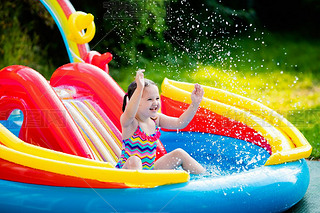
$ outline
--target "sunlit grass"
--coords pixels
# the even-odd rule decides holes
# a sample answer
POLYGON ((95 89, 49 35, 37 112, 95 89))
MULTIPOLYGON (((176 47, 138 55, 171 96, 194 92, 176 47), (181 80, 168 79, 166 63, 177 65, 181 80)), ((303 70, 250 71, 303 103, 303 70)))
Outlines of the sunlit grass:
POLYGON ((267 73, 245 72, 222 71, 211 66, 202 66, 190 76, 193 80, 205 85, 211 86, 229 91, 256 100, 269 107, 280 112, 291 110, 297 110, 308 109, 320 106, 320 86, 313 83, 312 75, 298 74, 287 73, 278 70, 267 73))

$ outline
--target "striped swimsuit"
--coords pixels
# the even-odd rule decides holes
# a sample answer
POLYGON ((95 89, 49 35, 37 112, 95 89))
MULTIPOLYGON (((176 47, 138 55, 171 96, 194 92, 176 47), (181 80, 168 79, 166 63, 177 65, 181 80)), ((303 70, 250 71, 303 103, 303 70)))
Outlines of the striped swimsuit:
POLYGON ((156 127, 156 130, 154 134, 150 135, 149 135, 142 131, 142 129, 138 125, 137 129, 131 137, 127 139, 123 140, 122 149, 121 155, 118 162, 116 166, 116 168, 122 168, 127 159, 132 156, 136 156, 140 158, 142 162, 142 169, 148 170, 152 170, 154 167, 154 163, 156 155, 156 152, 157 142, 160 137, 161 134, 158 127, 156 127))

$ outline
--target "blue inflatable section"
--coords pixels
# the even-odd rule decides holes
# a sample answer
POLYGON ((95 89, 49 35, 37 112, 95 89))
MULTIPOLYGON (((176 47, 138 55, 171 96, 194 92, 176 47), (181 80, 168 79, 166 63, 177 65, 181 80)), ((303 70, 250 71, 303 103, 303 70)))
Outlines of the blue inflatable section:
POLYGON ((205 175, 192 175, 188 183, 168 185, 147 189, 99 189, 44 186, 0 180, 0 200, 1 212, 95 212, 236 212, 281 212, 291 207, 303 197, 309 184, 309 171, 305 160, 272 166, 262 166, 269 155, 264 149, 247 142, 226 137, 200 133, 188 133, 162 132, 162 139, 168 151, 179 147, 186 150, 206 167, 208 171, 205 175))

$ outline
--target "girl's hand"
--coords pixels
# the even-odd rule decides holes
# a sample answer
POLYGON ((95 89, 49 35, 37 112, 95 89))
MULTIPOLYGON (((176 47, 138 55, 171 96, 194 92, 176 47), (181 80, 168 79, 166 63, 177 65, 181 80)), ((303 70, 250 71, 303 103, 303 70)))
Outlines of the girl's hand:
POLYGON ((144 79, 144 75, 143 73, 145 70, 138 69, 140 70, 136 71, 136 75, 135 80, 137 84, 137 88, 139 88, 143 89, 145 84, 144 79))
POLYGON ((199 84, 195 84, 194 89, 191 95, 191 99, 193 104, 195 104, 199 105, 202 100, 204 94, 204 90, 203 89, 199 84))
POLYGON ((168 129, 182 129, 186 127, 189 124, 196 114, 198 110, 200 103, 202 100, 204 94, 204 90, 203 89, 199 84, 194 84, 194 89, 191 94, 191 98, 192 102, 188 108, 183 113, 180 117, 173 117, 162 114, 159 114, 159 126, 168 129))

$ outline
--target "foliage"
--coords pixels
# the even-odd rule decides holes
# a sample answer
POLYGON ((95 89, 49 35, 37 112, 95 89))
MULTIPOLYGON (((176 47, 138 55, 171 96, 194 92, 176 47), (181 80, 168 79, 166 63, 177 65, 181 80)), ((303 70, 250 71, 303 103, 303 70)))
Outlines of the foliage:
MULTIPOLYGON (((56 48, 59 41, 49 41, 43 38, 54 38, 57 33, 53 33, 55 25, 52 18, 41 3, 37 1, 36 3, 31 0, 25 0, 21 1, 17 0, 12 1, 6 1, 0 5, 0 62, 1 68, 14 64, 18 64, 28 66, 42 73, 47 78, 49 78, 54 70, 57 63, 62 64, 64 63, 60 61, 68 61, 65 59, 60 60, 61 57, 66 57, 66 53, 62 55, 56 48)), ((59 37, 59 32, 57 32, 59 37)))
POLYGON ((0 40, 0 55, 3 55, 0 59, 1 68, 11 65, 16 64, 25 65, 37 70, 41 70, 45 72, 49 69, 52 68, 52 64, 50 62, 47 64, 43 62, 41 57, 38 57, 38 55, 43 55, 43 53, 37 44, 38 44, 39 40, 38 34, 30 33, 30 26, 22 26, 20 22, 19 17, 22 12, 22 6, 16 2, 12 1, 13 2, 6 2, 0 6, 0 21, 1 19, 0 26, 1 35, 0 40))
POLYGON ((115 67, 132 65, 139 67, 143 66, 146 60, 152 60, 156 59, 166 63, 190 63, 190 57, 184 57, 189 54, 186 49, 191 46, 197 50, 203 48, 201 41, 213 38, 221 38, 221 30, 232 32, 238 31, 240 27, 248 23, 254 22, 254 11, 247 12, 240 10, 234 10, 224 6, 214 1, 203 1, 191 3, 186 1, 158 0, 146 0, 142 1, 130 0, 121 1, 117 0, 109 1, 99 1, 94 5, 86 1, 82 0, 73 3, 77 10, 82 10, 92 13, 95 17, 95 22, 98 29, 95 37, 90 46, 100 52, 110 51, 115 57, 115 61, 110 64, 115 67), (182 52, 182 55, 176 56, 177 51, 182 52), (190 45, 190 41, 196 41, 196 44, 190 45), (239 27, 233 27, 236 22, 239 27), (208 20, 208 16, 212 17, 208 20))
POLYGON ((147 0, 143 1, 127 0, 125 1, 116 0, 112 1, 98 1, 94 6, 85 1, 81 1, 73 3, 76 8, 82 9, 93 14, 95 17, 95 23, 98 27, 96 35, 91 44, 93 48, 101 52, 111 51, 115 58, 114 65, 120 66, 136 64, 142 60, 151 58, 166 54, 166 52, 170 51, 170 45, 164 40, 164 33, 167 28, 165 21, 166 17, 166 6, 169 2, 165 0, 147 0))

